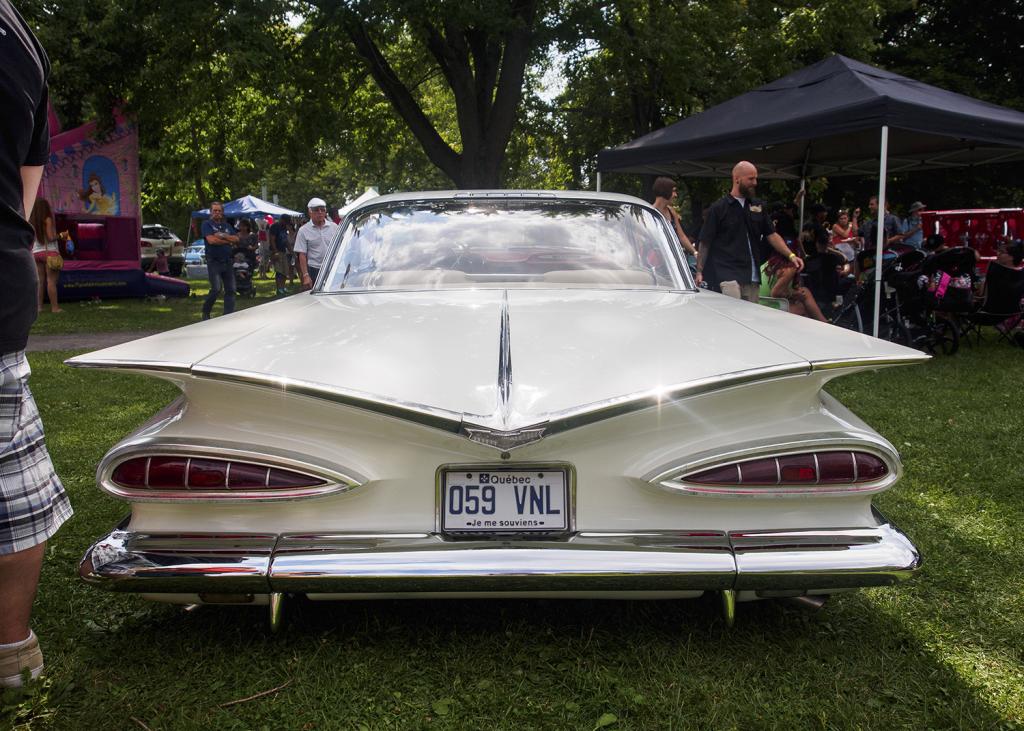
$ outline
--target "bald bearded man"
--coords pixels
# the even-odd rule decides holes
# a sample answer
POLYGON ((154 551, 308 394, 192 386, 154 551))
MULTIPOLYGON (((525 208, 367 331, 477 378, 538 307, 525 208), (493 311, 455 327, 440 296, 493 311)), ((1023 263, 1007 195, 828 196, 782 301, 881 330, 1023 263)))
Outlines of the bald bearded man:
POLYGON ((775 231, 768 211, 763 202, 754 198, 757 185, 757 169, 751 162, 741 161, 734 166, 732 173, 733 184, 730 193, 710 206, 701 234, 697 266, 697 283, 706 281, 709 287, 726 295, 757 303, 759 298, 762 241, 766 241, 778 252, 792 261, 798 272, 803 269, 804 262, 789 249, 782 237, 775 231))

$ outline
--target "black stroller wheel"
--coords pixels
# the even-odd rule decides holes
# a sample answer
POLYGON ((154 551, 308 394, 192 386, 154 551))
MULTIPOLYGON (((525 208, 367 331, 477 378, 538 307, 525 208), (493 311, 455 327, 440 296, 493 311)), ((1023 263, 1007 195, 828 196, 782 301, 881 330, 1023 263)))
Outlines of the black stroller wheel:
POLYGON ((959 350, 959 334, 958 329, 949 319, 939 318, 932 323, 927 346, 928 351, 935 354, 953 355, 959 350))
POLYGON ((884 312, 879 321, 879 329, 878 338, 909 347, 917 347, 914 342, 914 336, 909 328, 893 314, 884 312))

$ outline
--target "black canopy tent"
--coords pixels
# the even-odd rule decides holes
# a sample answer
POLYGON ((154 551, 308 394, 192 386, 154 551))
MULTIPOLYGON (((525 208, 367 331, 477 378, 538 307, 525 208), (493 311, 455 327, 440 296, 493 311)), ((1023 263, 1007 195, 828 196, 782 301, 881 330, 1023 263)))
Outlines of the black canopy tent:
POLYGON ((896 172, 1024 159, 1024 113, 928 85, 836 54, 824 60, 667 127, 598 154, 598 171, 695 176, 728 176, 737 159, 748 159, 756 165, 762 178, 795 178, 879 173, 879 129, 889 126, 888 171, 896 172))
MULTIPOLYGON (((667 127, 598 154, 598 190, 602 172, 617 172, 691 176, 728 177, 738 159, 753 161, 763 178, 804 179, 809 176, 879 175, 879 207, 884 210, 887 173, 975 165, 1024 159, 1024 113, 925 84, 836 54, 824 60, 667 127)), ((874 335, 878 333, 878 317, 881 286, 881 267, 876 267, 874 335)), ((882 261, 883 227, 877 226, 876 261, 882 261)))

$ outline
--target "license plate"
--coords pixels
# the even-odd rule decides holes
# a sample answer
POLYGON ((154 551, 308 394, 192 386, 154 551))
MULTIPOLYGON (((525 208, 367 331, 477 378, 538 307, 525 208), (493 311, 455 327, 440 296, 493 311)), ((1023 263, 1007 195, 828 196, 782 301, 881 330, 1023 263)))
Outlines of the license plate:
POLYGON ((441 530, 448 533, 542 533, 565 532, 569 529, 569 513, 570 509, 567 471, 559 469, 542 469, 524 470, 502 469, 475 470, 471 469, 443 470, 441 497, 441 530))

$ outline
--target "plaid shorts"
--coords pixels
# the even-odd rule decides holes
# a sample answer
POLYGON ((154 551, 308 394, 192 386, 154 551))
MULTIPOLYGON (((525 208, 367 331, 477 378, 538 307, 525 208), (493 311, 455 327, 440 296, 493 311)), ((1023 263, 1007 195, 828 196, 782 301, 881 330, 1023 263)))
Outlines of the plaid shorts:
POLYGON ((72 514, 71 506, 61 483, 54 470, 45 442, 41 419, 28 385, 30 370, 24 351, 0 355, 0 554, 8 554, 26 550, 47 540, 72 514))

